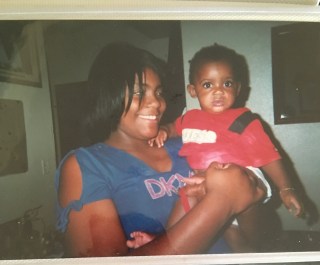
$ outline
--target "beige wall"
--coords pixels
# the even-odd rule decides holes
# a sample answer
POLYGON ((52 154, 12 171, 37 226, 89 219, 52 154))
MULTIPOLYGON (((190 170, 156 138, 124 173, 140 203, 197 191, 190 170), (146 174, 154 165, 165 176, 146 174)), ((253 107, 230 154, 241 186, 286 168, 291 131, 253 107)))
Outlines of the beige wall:
POLYGON ((53 130, 50 96, 47 74, 46 60, 44 54, 43 40, 42 36, 41 25, 33 23, 28 25, 34 28, 35 32, 35 37, 38 45, 39 61, 41 71, 42 87, 25 86, 12 83, 0 83, 0 98, 7 99, 21 100, 23 104, 27 143, 28 171, 24 173, 8 175, 0 177, 0 224, 21 216, 26 210, 40 206, 42 206, 39 213, 39 217, 42 217, 47 225, 54 225, 54 201, 55 196, 53 178, 56 166, 55 161, 55 152, 53 130))

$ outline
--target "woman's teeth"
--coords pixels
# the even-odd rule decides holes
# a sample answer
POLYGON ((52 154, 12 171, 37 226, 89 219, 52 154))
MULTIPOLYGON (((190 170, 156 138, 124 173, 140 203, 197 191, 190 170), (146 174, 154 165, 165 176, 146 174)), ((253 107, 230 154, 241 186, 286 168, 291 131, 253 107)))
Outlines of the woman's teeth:
POLYGON ((154 120, 158 117, 155 115, 140 115, 141 118, 150 120, 154 120))

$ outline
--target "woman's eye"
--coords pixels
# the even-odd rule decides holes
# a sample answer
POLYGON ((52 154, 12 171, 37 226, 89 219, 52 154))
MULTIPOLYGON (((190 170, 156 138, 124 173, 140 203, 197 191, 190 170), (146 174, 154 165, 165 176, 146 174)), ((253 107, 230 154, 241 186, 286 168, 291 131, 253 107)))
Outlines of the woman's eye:
POLYGON ((138 90, 135 90, 133 93, 133 95, 142 96, 144 94, 144 90, 142 89, 138 90))
POLYGON ((163 94, 162 88, 161 90, 157 90, 156 93, 157 96, 162 96, 163 94))
POLYGON ((205 82, 204 84, 203 82, 203 87, 207 89, 207 88, 211 88, 212 86, 213 85, 209 82, 205 82))

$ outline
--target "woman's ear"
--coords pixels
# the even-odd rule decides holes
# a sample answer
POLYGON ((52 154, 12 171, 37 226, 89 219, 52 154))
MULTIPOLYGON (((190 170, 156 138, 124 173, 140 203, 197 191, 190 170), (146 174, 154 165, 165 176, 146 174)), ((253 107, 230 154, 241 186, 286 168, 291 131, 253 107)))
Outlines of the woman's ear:
POLYGON ((194 85, 190 84, 189 85, 188 83, 187 88, 189 94, 192 98, 196 98, 197 96, 194 85))

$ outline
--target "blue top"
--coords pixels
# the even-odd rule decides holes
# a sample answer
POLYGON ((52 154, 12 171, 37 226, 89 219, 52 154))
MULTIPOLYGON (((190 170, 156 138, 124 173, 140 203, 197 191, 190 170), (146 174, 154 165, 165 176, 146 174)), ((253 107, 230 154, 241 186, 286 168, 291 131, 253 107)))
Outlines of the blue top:
MULTIPOLYGON (((64 208, 60 207, 57 202, 57 227, 61 232, 65 232, 68 222, 68 216, 71 209, 78 211, 82 208, 84 204, 105 199, 111 199, 115 205, 119 214, 120 220, 127 238, 130 238, 130 233, 134 231, 141 231, 153 234, 159 234, 164 232, 168 218, 178 196, 178 189, 184 184, 180 181, 184 177, 189 177, 192 173, 185 159, 180 157, 178 154, 182 144, 180 138, 175 138, 167 141, 164 147, 167 151, 172 161, 172 169, 167 172, 160 172, 156 171, 137 158, 123 151, 105 144, 106 143, 98 143, 88 147, 77 149, 72 151, 63 159, 58 168, 55 177, 55 183, 57 191, 59 186, 59 178, 62 166, 67 157, 74 153, 79 164, 82 174, 82 193, 80 199, 72 202, 64 208)), ((220 249, 217 243, 215 245, 216 253, 222 253, 229 252, 229 249, 220 249)))

